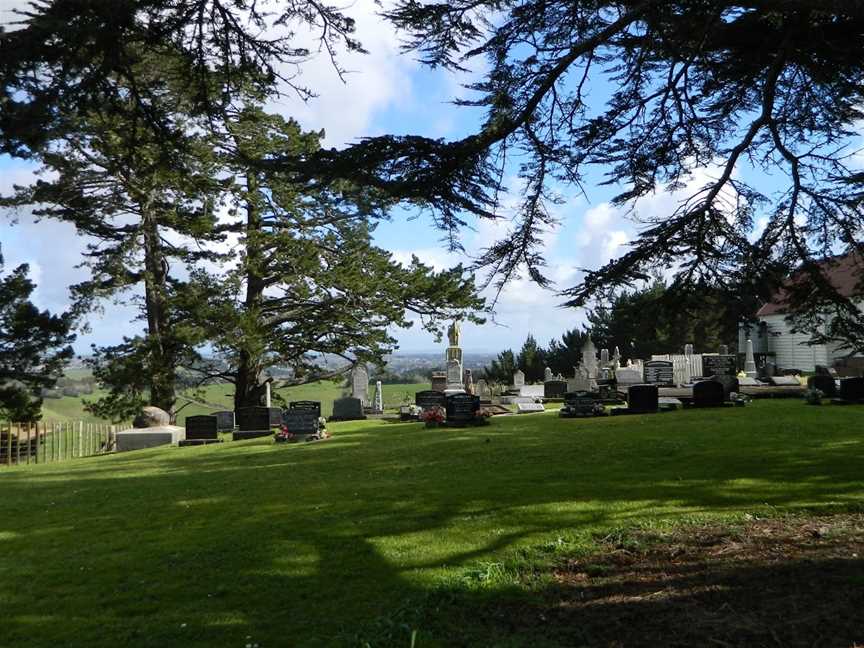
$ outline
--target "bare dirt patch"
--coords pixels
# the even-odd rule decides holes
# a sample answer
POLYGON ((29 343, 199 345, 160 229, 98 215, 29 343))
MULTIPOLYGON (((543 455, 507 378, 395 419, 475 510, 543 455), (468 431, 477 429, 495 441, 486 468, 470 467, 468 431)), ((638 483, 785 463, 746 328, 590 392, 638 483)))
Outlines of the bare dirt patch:
POLYGON ((850 514, 824 517, 753 520, 734 528, 719 526, 693 526, 666 533, 640 531, 603 539, 603 549, 594 555, 565 563, 554 573, 556 585, 540 605, 517 606, 496 613, 514 635, 544 637, 559 645, 643 646, 864 646, 864 515, 850 514))

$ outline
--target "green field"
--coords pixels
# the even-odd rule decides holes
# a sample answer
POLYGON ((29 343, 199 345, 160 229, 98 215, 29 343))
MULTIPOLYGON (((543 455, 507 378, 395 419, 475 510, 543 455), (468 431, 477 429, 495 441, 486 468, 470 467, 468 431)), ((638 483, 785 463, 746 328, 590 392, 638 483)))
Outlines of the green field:
MULTIPOLYGON (((233 409, 233 386, 228 384, 217 384, 203 387, 204 397, 199 399, 197 395, 189 393, 189 397, 212 406, 195 403, 188 404, 182 397, 178 402, 178 411, 177 424, 182 426, 187 416, 206 414, 217 409, 233 409)), ((44 399, 42 411, 44 421, 75 421, 96 422, 100 420, 86 412, 83 407, 83 400, 94 400, 100 396, 98 389, 94 394, 82 397, 65 397, 58 399, 44 399)), ((278 391, 286 401, 297 400, 316 400, 322 402, 322 414, 329 415, 332 410, 332 401, 342 396, 346 389, 339 383, 327 381, 282 389, 278 391)), ((382 385, 385 409, 393 409, 404 403, 413 403, 415 392, 429 388, 428 383, 416 384, 382 385)), ((370 388, 370 397, 374 387, 374 383, 370 388)))
POLYGON ((594 547, 595 534, 607 536, 620 528, 710 519, 728 523, 752 515, 859 509, 864 503, 864 439, 860 433, 864 407, 810 406, 789 400, 755 402, 750 407, 585 420, 557 418, 553 413, 497 418, 487 428, 427 429, 420 425, 369 421, 331 424, 332 440, 312 445, 275 445, 268 439, 198 448, 166 448, 45 465, 0 469, 4 497, 0 509, 0 600, 3 646, 409 646, 412 629, 417 631, 416 646, 556 645, 538 625, 530 637, 508 637, 505 622, 497 625, 472 610, 532 596, 546 585, 543 568, 594 547))

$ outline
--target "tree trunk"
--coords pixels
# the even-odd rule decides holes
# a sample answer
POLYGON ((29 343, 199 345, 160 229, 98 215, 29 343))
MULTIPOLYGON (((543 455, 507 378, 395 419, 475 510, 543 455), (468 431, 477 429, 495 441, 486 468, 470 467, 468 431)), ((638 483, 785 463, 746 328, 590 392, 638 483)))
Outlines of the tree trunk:
MULTIPOLYGON (((263 224, 255 199, 258 188, 257 178, 252 172, 246 174, 247 192, 249 197, 246 201, 246 269, 246 293, 244 303, 245 317, 253 318, 259 317, 265 284, 263 276, 264 268, 263 224)), ((260 358, 246 344, 240 350, 236 374, 234 402, 235 408, 259 405, 266 388, 260 383, 260 358)))
POLYGON ((162 251, 156 214, 145 208, 142 224, 145 270, 144 274, 145 288, 145 305, 148 328, 148 343, 150 347, 150 404, 165 410, 174 418, 174 406, 176 401, 175 380, 175 362, 168 348, 169 329, 167 295, 167 262, 162 251))

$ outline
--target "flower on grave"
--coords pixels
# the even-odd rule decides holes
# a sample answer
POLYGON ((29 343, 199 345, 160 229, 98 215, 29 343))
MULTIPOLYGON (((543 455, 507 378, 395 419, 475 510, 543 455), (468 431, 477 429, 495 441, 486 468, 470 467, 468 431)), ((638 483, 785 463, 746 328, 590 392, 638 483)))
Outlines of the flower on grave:
POLYGON ((275 433, 274 438, 280 441, 287 441, 291 439, 294 435, 288 430, 287 426, 283 424, 277 432, 275 433))
POLYGON ((425 409, 421 415, 421 420, 427 423, 442 423, 445 419, 445 410, 440 406, 436 406, 428 409, 425 409))

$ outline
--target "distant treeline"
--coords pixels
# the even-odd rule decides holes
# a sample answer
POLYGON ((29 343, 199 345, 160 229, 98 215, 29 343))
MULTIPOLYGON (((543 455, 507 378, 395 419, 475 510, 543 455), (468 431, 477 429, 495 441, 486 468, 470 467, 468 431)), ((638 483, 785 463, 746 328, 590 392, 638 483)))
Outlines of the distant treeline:
POLYGON ((487 381, 509 384, 515 371, 522 369, 528 382, 542 381, 546 367, 566 377, 573 376, 573 368, 581 363, 581 351, 589 335, 598 349, 607 348, 611 355, 617 346, 623 359, 645 359, 654 354, 681 353, 685 344, 692 343, 697 352, 716 352, 721 344, 727 344, 732 349, 736 349, 738 323, 749 318, 755 310, 757 298, 750 294, 739 295, 716 289, 703 289, 696 292, 685 293, 669 290, 661 280, 646 288, 618 293, 606 304, 599 305, 587 313, 588 324, 582 328, 574 328, 564 332, 560 339, 553 339, 547 347, 542 347, 530 333, 518 353, 508 350, 501 352, 484 372, 487 381))

